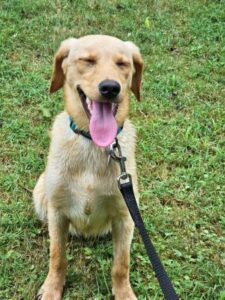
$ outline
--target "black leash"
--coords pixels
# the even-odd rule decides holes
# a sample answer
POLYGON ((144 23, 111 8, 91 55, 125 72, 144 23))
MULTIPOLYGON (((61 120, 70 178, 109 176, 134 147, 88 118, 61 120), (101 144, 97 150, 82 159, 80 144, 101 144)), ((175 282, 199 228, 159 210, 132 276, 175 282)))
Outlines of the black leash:
POLYGON ((135 225, 138 229, 141 236, 154 271, 158 280, 163 293, 166 300, 179 300, 174 288, 168 276, 152 243, 145 228, 144 223, 139 210, 134 194, 132 180, 131 175, 126 173, 125 163, 126 159, 122 154, 120 146, 118 142, 117 137, 114 143, 110 147, 108 151, 109 153, 109 157, 120 163, 121 175, 117 179, 119 188, 123 196, 127 206, 135 225), (117 148, 117 153, 115 152, 117 148))

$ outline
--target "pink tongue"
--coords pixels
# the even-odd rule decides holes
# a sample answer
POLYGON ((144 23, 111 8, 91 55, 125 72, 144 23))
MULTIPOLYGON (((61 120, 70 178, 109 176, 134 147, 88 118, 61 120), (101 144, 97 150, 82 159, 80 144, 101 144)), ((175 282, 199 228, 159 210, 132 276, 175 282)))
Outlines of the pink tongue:
POLYGON ((110 145, 114 140, 116 136, 117 130, 117 124, 112 111, 112 107, 110 103, 101 103, 94 101, 92 103, 92 114, 91 116, 89 128, 91 136, 95 144, 101 147, 106 147, 110 145))

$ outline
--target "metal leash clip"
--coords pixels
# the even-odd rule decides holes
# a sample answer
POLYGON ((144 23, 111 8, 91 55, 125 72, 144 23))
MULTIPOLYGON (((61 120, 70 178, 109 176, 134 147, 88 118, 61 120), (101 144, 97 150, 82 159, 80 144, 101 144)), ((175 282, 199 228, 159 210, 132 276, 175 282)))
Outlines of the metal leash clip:
POLYGON ((116 137, 115 140, 110 146, 107 150, 109 156, 108 163, 109 163, 111 158, 116 161, 119 162, 121 174, 117 177, 117 180, 119 188, 121 187, 121 184, 133 181, 131 180, 131 175, 126 172, 125 161, 126 161, 126 157, 122 155, 121 147, 120 146, 116 137))

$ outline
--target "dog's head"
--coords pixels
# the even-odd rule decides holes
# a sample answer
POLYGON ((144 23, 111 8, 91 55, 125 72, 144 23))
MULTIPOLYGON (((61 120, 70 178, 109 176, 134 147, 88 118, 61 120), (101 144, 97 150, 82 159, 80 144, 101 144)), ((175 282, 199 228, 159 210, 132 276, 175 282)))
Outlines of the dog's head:
POLYGON ((64 86, 66 109, 80 129, 89 130, 94 142, 101 147, 105 147, 112 143, 115 137, 117 130, 117 126, 122 126, 128 114, 129 98, 129 93, 131 89, 139 101, 140 99, 140 90, 143 67, 143 61, 138 48, 132 42, 125 42, 113 37, 101 35, 91 35, 77 39, 71 38, 66 40, 62 43, 55 56, 50 91, 52 93, 64 86))

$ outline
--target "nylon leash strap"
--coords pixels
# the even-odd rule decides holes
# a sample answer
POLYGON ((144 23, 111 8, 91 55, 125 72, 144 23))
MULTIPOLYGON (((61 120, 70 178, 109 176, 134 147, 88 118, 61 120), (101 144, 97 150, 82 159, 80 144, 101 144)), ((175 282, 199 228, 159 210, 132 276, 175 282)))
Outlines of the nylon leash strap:
POLYGON ((146 229, 137 204, 134 193, 131 175, 126 173, 125 163, 126 159, 122 154, 120 146, 116 137, 115 142, 114 142, 107 151, 110 158, 111 158, 119 163, 121 172, 120 176, 117 178, 119 189, 122 194, 135 225, 138 229, 141 236, 149 258, 156 276, 159 282, 162 291, 166 300, 179 300, 179 299, 171 282, 162 264, 153 244, 150 239, 148 233, 146 229))

